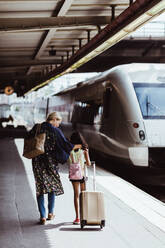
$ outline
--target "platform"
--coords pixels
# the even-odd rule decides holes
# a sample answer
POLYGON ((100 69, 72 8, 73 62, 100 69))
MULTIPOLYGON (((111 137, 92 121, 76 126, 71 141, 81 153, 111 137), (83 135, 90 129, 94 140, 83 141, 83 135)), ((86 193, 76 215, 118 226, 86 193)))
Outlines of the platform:
MULTIPOLYGON (((0 233, 0 248, 29 248, 34 247, 45 248, 89 248, 93 247, 98 248, 102 247, 107 248, 111 247, 116 248, 137 248, 141 247, 160 248, 165 248, 165 205, 163 203, 120 178, 97 167, 97 190, 104 191, 105 195, 106 217, 106 227, 101 230, 97 227, 86 227, 82 230, 77 226, 71 225, 74 218, 73 196, 72 187, 68 179, 68 169, 66 165, 60 166, 60 173, 64 188, 65 194, 56 198, 55 219, 49 222, 44 226, 38 225, 39 216, 36 203, 34 180, 32 172, 31 161, 22 157, 23 143, 23 139, 0 139, 0 233)), ((88 188, 92 190, 92 179, 90 175, 88 184, 88 188)), ((91 170, 88 174, 91 175, 91 170)))

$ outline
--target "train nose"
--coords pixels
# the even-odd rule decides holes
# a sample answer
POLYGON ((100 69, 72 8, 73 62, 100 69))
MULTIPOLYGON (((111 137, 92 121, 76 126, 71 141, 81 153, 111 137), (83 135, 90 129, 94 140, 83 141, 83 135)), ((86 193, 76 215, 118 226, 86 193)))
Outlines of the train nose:
POLYGON ((165 145, 165 120, 145 120, 145 127, 147 136, 148 146, 151 147, 164 147, 165 145))
POLYGON ((165 168, 165 162, 164 164, 165 158, 165 120, 161 120, 163 119, 159 120, 145 120, 145 125, 147 137, 148 144, 149 150, 149 165, 153 167, 161 167, 165 168))

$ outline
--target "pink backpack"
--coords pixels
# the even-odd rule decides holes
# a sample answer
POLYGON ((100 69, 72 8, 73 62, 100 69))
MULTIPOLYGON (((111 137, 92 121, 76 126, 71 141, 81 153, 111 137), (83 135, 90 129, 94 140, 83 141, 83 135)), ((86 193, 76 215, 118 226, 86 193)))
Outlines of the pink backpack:
POLYGON ((74 180, 81 180, 83 178, 81 165, 80 162, 81 161, 75 162, 73 161, 73 157, 71 154, 72 163, 70 164, 69 171, 69 179, 74 180))

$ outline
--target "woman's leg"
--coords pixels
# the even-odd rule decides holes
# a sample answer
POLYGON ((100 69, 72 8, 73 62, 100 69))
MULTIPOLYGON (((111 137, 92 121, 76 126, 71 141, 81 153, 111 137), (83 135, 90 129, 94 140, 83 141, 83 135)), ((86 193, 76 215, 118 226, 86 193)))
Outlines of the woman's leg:
POLYGON ((74 192, 74 204, 76 216, 76 219, 79 219, 79 187, 80 183, 78 182, 74 182, 72 181, 73 188, 74 192))
POLYGON ((53 192, 49 193, 48 194, 48 214, 52 214, 52 216, 54 212, 55 200, 55 193, 53 192))
POLYGON ((46 213, 44 203, 44 194, 40 194, 42 195, 38 195, 37 198, 38 207, 40 214, 40 218, 43 219, 41 218, 46 218, 46 213))

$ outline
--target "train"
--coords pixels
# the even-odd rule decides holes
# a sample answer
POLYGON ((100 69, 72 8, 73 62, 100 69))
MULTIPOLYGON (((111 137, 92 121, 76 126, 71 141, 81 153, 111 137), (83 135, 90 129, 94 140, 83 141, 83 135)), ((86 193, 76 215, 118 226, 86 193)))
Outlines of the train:
MULTIPOLYGON (((63 119, 62 128, 65 135, 69 138, 74 129, 81 132, 84 137, 87 141, 89 148, 102 156, 122 161, 132 166, 147 167, 161 167, 165 166, 165 64, 132 63, 120 65, 101 73, 94 77, 68 88, 49 98, 45 103, 37 104, 38 114, 41 110, 43 119, 45 118, 45 114, 55 111, 60 112, 63 119)), ((42 121, 41 119, 35 121, 42 121)))

